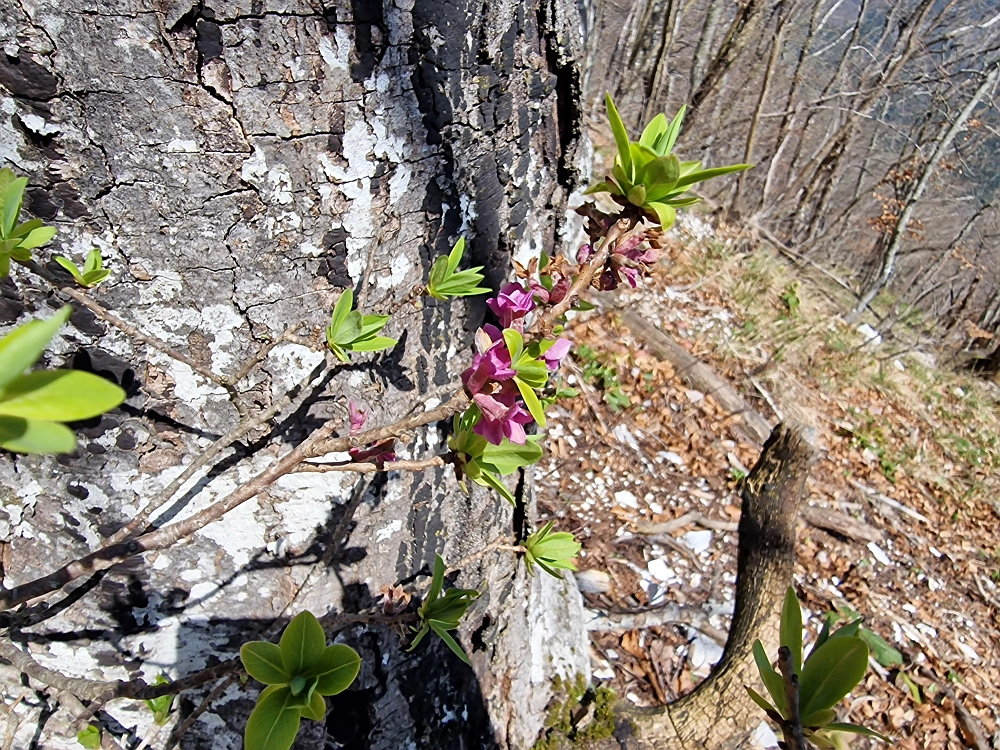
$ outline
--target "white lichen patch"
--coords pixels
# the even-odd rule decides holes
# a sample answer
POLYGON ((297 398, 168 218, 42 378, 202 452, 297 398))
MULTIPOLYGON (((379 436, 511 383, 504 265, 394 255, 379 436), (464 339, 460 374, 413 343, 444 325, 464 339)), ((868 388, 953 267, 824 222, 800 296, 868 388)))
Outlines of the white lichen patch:
POLYGON ((212 357, 212 370, 220 375, 230 373, 237 358, 234 352, 224 350, 235 341, 234 332, 244 325, 244 320, 235 308, 227 305, 211 305, 202 309, 200 330, 211 331, 215 339, 208 344, 212 357))
POLYGON ((340 503, 344 497, 344 491, 340 488, 341 478, 332 474, 314 473, 302 473, 285 476, 276 484, 279 489, 291 492, 288 499, 274 504, 274 508, 282 518, 280 532, 285 538, 287 545, 286 550, 301 550, 307 547, 315 537, 317 530, 325 525, 329 520, 332 506, 340 503))
POLYGON ((348 68, 352 43, 350 36, 345 26, 338 25, 335 32, 335 38, 337 46, 335 51, 328 36, 322 36, 319 41, 319 51, 323 60, 333 72, 346 72, 348 68))
POLYGON ((69 676, 96 679, 130 679, 124 667, 110 666, 102 666, 89 646, 85 645, 76 646, 66 642, 52 641, 45 645, 45 650, 33 653, 34 659, 44 666, 58 671, 69 676))
MULTIPOLYGON (((235 568, 242 568, 249 563, 251 554, 264 547, 267 528, 255 516, 259 503, 253 499, 238 506, 218 520, 201 529, 198 534, 212 540, 229 555, 235 568)), ((211 576, 217 576, 220 571, 214 570, 205 571, 211 576)), ((235 485, 231 485, 230 490, 235 489, 235 485)), ((225 496, 227 492, 218 494, 225 496)))
POLYGON ((396 519, 391 522, 376 532, 375 539, 376 544, 389 540, 397 533, 402 530, 402 522, 400 519, 396 519))
POLYGON ((316 368, 325 358, 323 353, 314 351, 302 345, 289 343, 276 346, 271 352, 268 360, 267 369, 272 375, 272 392, 274 398, 278 398, 298 383, 302 381, 305 376, 316 368))

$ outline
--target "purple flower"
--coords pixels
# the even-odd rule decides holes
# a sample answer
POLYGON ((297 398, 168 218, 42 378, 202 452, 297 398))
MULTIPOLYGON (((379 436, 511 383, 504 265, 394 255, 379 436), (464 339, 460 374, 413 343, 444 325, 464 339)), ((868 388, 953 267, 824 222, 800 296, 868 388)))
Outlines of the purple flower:
POLYGON ((578 250, 577 255, 577 263, 583 265, 593 254, 593 247, 589 244, 582 244, 578 250))
POLYGON ((534 296, 531 290, 524 288, 519 282, 510 282, 502 287, 496 298, 488 300, 487 304, 494 313, 499 317, 503 328, 515 327, 519 330, 523 330, 523 318, 535 307, 534 296))
POLYGON ((557 272, 554 276, 549 276, 553 281, 551 289, 546 289, 539 281, 531 280, 529 282, 530 287, 536 299, 542 303, 557 304, 564 300, 570 288, 570 278, 557 272))
POLYGON ((353 400, 350 400, 348 406, 350 429, 350 435, 358 434, 362 429, 365 423, 367 416, 366 410, 359 409, 353 400))
POLYGON ((396 455, 394 452, 394 446, 395 438, 389 438, 365 447, 350 448, 348 452, 354 462, 369 462, 380 464, 387 461, 391 462, 396 460, 396 455))
POLYGON ((549 370, 554 371, 558 369, 562 360, 570 350, 571 343, 569 339, 563 338, 559 338, 542 356, 549 370))
POLYGON ((474 433, 483 437, 491 444, 500 445, 505 437, 514 443, 523 445, 526 441, 524 426, 532 422, 533 418, 519 400, 517 389, 507 383, 496 392, 488 394, 482 393, 474 397, 474 402, 479 406, 482 416, 473 429, 474 433))
POLYGON ((487 325, 477 332, 476 343, 478 351, 474 356, 472 366, 462 373, 461 377, 467 393, 473 397, 485 389, 489 383, 512 379, 516 373, 511 366, 511 358, 501 333, 495 326, 487 325))

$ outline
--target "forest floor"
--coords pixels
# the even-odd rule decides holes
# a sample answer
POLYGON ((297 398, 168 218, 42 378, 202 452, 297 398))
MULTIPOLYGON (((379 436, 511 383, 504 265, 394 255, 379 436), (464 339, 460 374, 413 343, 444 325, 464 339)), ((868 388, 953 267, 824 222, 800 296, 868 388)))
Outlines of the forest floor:
MULTIPOLYGON (((715 370, 772 423, 791 417, 816 428, 820 455, 808 482, 808 504, 852 517, 857 523, 849 536, 801 523, 794 584, 814 636, 826 615, 844 620, 860 614, 879 648, 865 682, 841 705, 842 718, 889 734, 903 750, 974 747, 958 718, 963 708, 972 714, 995 749, 1000 744, 1000 493, 1000 389, 994 383, 950 369, 912 320, 875 342, 840 318, 848 304, 825 278, 807 279, 763 247, 750 251, 693 217, 665 237, 664 257, 651 278, 621 299, 633 310, 715 370)), ((594 676, 622 699, 640 705, 661 705, 692 689, 720 656, 734 594, 739 480, 758 457, 759 445, 711 395, 688 389, 670 364, 657 359, 610 306, 577 316, 567 330, 575 343, 570 382, 582 394, 553 408, 546 442, 550 449, 537 474, 542 519, 551 518, 583 542, 579 579, 590 611, 617 621, 638 615, 646 619, 641 628, 608 630, 607 618, 591 635, 594 676), (712 614, 699 630, 680 624, 677 604, 712 614), (649 528, 692 513, 690 522, 665 532, 649 528)), ((773 736, 759 726, 755 743, 773 747, 773 736)))

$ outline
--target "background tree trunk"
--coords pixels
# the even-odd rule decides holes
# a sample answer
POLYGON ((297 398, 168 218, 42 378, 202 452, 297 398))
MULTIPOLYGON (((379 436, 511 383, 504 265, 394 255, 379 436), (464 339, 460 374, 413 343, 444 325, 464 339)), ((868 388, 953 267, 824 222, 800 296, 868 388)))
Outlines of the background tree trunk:
POLYGON ((739 539, 736 605, 724 654, 708 678, 693 691, 664 708, 635 710, 630 713, 638 732, 625 745, 631 750, 667 749, 672 750, 731 750, 742 745, 759 722, 760 711, 745 692, 744 684, 762 689, 752 655, 753 640, 760 639, 768 655, 777 652, 779 612, 783 595, 792 578, 795 556, 795 529, 810 467, 817 455, 808 430, 802 426, 786 422, 776 426, 743 487, 739 539))
MULTIPOLYGON (((437 2, 279 2, 155 3, 26 0, 8 11, 2 33, 0 151, 4 164, 30 177, 29 212, 59 226, 53 252, 80 260, 90 247, 100 246, 114 275, 96 295, 109 310, 219 374, 228 374, 291 324, 304 323, 303 336, 325 323, 340 292, 354 286, 367 311, 380 312, 425 278, 431 262, 463 234, 470 242, 467 263, 485 265, 491 285, 504 279, 511 258, 553 251, 566 227, 562 207, 574 183, 579 114, 579 17, 567 0, 437 2)), ((461 493, 451 472, 440 469, 371 482, 351 518, 344 511, 354 479, 332 474, 293 474, 182 544, 94 577, 92 593, 60 614, 14 637, 43 663, 81 677, 179 676, 232 654, 281 616, 313 571, 293 609, 352 611, 372 605, 383 587, 428 572, 436 551, 454 563, 502 533, 519 534, 525 521, 492 492, 461 493), (331 550, 330 564, 314 571, 339 523, 349 532, 343 550, 331 550)), ((526 577, 508 553, 495 553, 465 570, 459 583, 483 591, 461 633, 475 670, 466 669, 433 638, 408 655, 395 633, 358 626, 342 636, 361 651, 364 668, 354 688, 336 699, 326 725, 307 722, 296 747, 402 748, 529 747, 541 726, 553 676, 590 672, 574 583, 526 577)), ((53 359, 86 355, 136 385, 128 405, 85 428, 79 454, 63 458, 2 457, 4 564, 7 585, 28 580, 99 545, 239 416, 223 392, 187 368, 79 311, 53 359)), ((484 305, 428 303, 402 309, 386 331, 401 342, 386 356, 338 370, 298 409, 232 452, 155 519, 159 524, 204 508, 356 400, 370 409, 369 425, 384 424, 446 397, 465 363, 484 305)), ((302 345, 285 343, 245 385, 255 413, 278 399, 323 359, 302 345)), ((236 747, 255 694, 233 684, 185 737, 187 747, 236 747)), ((4 293, 5 325, 58 306, 43 280, 17 268, 4 293)), ((115 701, 104 709, 127 733, 149 731, 150 712, 139 703, 115 701)), ((442 446, 443 435, 433 426, 413 434, 400 455, 419 458, 442 446)), ((77 746, 59 714, 39 729, 45 747, 77 746)), ((530 481, 517 487, 531 510, 530 481)))

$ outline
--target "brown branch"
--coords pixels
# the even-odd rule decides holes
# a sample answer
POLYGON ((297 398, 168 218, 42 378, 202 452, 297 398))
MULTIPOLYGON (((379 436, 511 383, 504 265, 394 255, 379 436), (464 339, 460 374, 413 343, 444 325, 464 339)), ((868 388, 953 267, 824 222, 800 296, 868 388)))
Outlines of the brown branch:
MULTIPOLYGON (((235 442, 272 419, 277 413, 292 403, 294 399, 293 394, 303 395, 310 384, 323 374, 323 370, 313 370, 299 383, 269 407, 254 418, 242 421, 235 427, 217 440, 191 463, 186 469, 148 503, 142 509, 133 520, 109 538, 105 546, 120 542, 142 529, 153 513, 172 499, 179 489, 201 469, 208 465, 215 457, 235 442)), ((326 367, 333 363, 332 355, 327 355, 326 367)))
POLYGON ((333 422, 328 422, 276 463, 220 501, 184 520, 132 539, 108 545, 66 565, 51 574, 0 593, 0 609, 7 609, 34 598, 62 588, 68 583, 92 572, 105 569, 137 555, 167 547, 211 523, 258 494, 277 479, 287 474, 296 466, 311 455, 316 445, 324 441, 333 430, 333 422))
POLYGON ((790 649, 786 646, 781 646, 778 652, 778 668, 784 679, 786 704, 788 709, 789 716, 783 723, 782 729, 787 750, 809 750, 804 737, 801 721, 799 699, 799 680, 793 669, 790 649))
POLYGON ((446 457, 438 455, 428 459, 391 461, 379 463, 367 462, 349 462, 333 464, 320 464, 304 463, 295 468, 292 472, 299 473, 351 472, 364 474, 397 471, 421 471, 446 464, 446 457))
POLYGON ((226 390, 231 400, 239 412, 241 419, 247 419, 246 410, 239 393, 231 382, 203 367, 186 355, 171 348, 163 342, 142 332, 132 325, 112 313, 97 302, 86 295, 71 287, 63 287, 60 291, 88 309, 99 318, 117 328, 129 336, 153 348, 171 358, 186 365, 196 373, 226 390))

